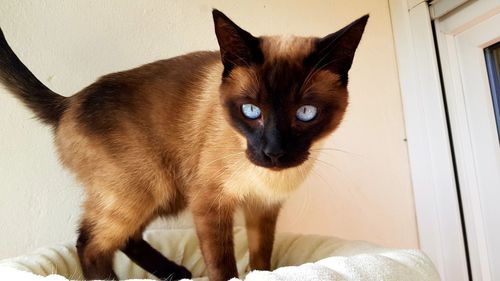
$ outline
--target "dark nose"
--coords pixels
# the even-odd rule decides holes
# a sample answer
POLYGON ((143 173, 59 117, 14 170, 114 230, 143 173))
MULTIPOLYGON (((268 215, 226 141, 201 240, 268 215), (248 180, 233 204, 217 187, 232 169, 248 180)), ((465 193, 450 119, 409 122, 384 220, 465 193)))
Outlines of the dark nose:
POLYGON ((263 149, 263 152, 275 165, 279 159, 285 154, 285 150, 283 149, 282 136, 282 132, 277 128, 276 119, 271 118, 268 123, 265 129, 265 145, 263 149))
POLYGON ((264 154, 271 159, 273 163, 276 163, 284 154, 283 148, 277 147, 268 146, 264 148, 264 154))

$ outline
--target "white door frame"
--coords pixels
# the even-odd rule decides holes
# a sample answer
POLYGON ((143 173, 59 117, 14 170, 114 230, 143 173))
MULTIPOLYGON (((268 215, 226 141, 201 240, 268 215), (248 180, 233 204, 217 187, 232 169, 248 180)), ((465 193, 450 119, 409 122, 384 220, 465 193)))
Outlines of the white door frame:
POLYGON ((497 237, 500 230, 496 216, 491 215, 499 209, 493 209, 500 194, 498 190, 500 179, 498 168, 500 164, 497 130, 483 48, 500 41, 500 33, 497 29, 500 25, 500 0, 483 0, 471 4, 467 9, 458 10, 454 15, 436 21, 436 31, 449 112, 450 125, 454 141, 457 168, 463 206, 472 276, 474 280, 498 280, 498 253, 499 245, 493 237, 497 237))
POLYGON ((408 143, 408 148, 416 210, 420 247, 433 261, 443 281, 469 281, 466 252, 463 233, 458 194, 446 115, 439 70, 428 4, 422 0, 389 0, 390 9, 399 71, 400 84, 408 143))

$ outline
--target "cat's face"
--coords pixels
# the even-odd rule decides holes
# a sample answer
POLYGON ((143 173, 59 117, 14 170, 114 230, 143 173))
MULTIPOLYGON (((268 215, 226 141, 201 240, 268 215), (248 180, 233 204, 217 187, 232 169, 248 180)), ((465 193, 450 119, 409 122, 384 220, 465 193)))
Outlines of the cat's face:
POLYGON ((222 103, 226 111, 227 119, 237 132, 246 138, 247 145, 246 154, 249 160, 259 166, 277 170, 298 166, 308 159, 310 147, 313 143, 328 135, 339 126, 348 104, 347 83, 347 74, 367 20, 366 16, 337 32, 323 38, 286 37, 264 37, 256 38, 240 28, 221 13, 214 10, 214 19, 218 41, 221 48, 221 55, 224 71, 220 90, 222 103))

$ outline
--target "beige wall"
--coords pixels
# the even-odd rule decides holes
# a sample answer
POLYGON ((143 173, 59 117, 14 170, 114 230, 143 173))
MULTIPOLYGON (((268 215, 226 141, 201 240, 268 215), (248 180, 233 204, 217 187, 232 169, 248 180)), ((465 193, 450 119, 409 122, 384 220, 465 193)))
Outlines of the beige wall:
MULTIPOLYGON (((148 62, 196 50, 217 49, 210 13, 212 6, 221 9, 242 26, 256 35, 269 34, 327 35, 365 13, 370 13, 371 17, 351 71, 351 105, 342 127, 327 142, 326 147, 347 151, 325 151, 313 172, 305 184, 289 201, 280 219, 279 230, 334 235, 351 239, 361 239, 395 247, 417 247, 417 235, 398 82, 388 4, 383 0, 331 1, 131 1, 112 0, 102 1, 16 1, 0 0, 0 24, 13 48, 33 72, 52 89, 61 94, 70 95, 92 82, 100 75, 133 67, 148 62)), ((0 247, 0 258, 20 254, 40 246, 74 239, 82 193, 76 182, 58 163, 51 140, 50 130, 32 119, 32 115, 5 91, 0 89, 0 247)), ((180 225, 189 225, 189 218, 185 218, 180 225)))

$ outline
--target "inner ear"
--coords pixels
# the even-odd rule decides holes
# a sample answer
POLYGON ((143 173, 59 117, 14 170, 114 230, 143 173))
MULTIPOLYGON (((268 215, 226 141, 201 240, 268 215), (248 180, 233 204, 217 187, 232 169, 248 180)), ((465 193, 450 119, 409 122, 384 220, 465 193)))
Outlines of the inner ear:
POLYGON ((306 63, 315 68, 319 68, 331 71, 341 76, 346 83, 347 81, 347 73, 351 67, 355 52, 360 41, 366 25, 369 15, 365 15, 338 31, 317 40, 315 51, 306 59, 306 63))
POLYGON ((249 66, 253 64, 262 63, 263 59, 263 55, 260 49, 260 40, 238 26, 225 15, 221 12, 215 9, 212 11, 215 29, 215 31, 220 48, 222 62, 224 66, 224 71, 223 75, 225 78, 235 66, 249 66))

